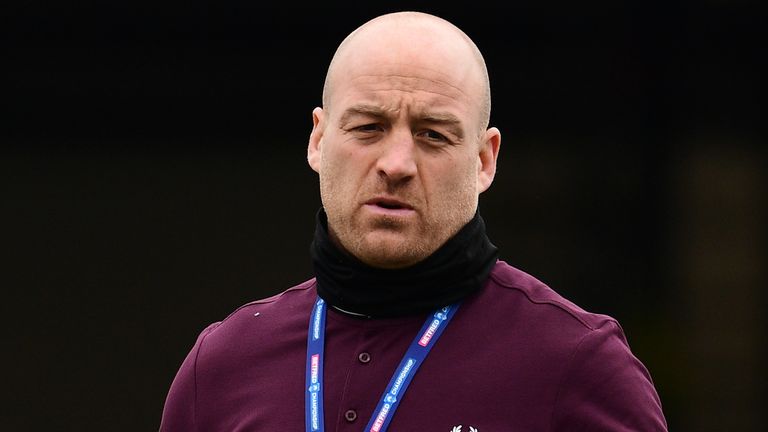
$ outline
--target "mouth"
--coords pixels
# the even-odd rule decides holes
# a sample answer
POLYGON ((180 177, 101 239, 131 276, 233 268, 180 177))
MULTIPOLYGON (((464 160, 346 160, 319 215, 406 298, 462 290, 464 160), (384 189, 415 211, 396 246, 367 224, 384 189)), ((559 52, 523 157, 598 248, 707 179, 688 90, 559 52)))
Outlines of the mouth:
POLYGON ((410 213, 415 209, 412 206, 405 202, 393 198, 385 197, 378 197, 373 199, 372 199, 365 202, 366 207, 377 212, 393 215, 400 214, 400 215, 410 213))

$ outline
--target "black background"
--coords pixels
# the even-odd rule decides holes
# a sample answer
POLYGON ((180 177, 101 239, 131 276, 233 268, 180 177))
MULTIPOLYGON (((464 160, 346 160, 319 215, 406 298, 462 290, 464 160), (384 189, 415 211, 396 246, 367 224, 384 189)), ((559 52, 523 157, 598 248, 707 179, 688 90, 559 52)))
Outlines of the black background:
POLYGON ((766 200, 764 99, 766 18, 755 2, 637 3, 517 3, 508 7, 395 5, 342 7, 333 5, 264 7, 252 2, 142 3, 18 5, 2 17, 4 90, 0 164, 3 317, 4 329, 3 430, 157 430, 167 388, 200 329, 248 301, 272 294, 311 277, 308 250, 319 200, 316 176, 304 162, 312 109, 319 104, 325 71, 338 42, 358 25, 379 13, 401 9, 427 10, 455 22, 474 39, 487 58, 493 93, 492 123, 503 131, 497 180, 481 198, 481 211, 503 259, 535 275, 584 308, 619 318, 634 351, 652 373, 672 430, 762 430, 766 397, 765 372, 766 200))

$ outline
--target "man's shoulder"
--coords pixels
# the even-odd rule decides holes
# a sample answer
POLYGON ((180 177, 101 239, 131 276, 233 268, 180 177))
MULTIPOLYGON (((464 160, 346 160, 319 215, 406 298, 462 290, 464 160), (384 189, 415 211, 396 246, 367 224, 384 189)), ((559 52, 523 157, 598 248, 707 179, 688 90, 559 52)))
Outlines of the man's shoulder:
MULTIPOLYGON (((488 287, 492 288, 486 302, 502 310, 508 325, 498 326, 506 329, 504 344, 518 351, 520 346, 527 347, 526 358, 532 359, 528 364, 535 365, 540 374, 529 372, 528 376, 538 377, 540 382, 557 382, 553 409, 551 429, 608 430, 621 423, 628 430, 667 430, 659 399, 648 371, 639 359, 633 353, 618 321, 609 315, 588 311, 564 297, 535 277, 500 260, 492 271, 488 287), (592 406, 595 410, 584 410, 583 406, 592 406)), ((514 358, 514 352, 507 351, 507 357, 514 358)))
POLYGON ((267 335, 273 332, 282 331, 289 327, 299 326, 303 329, 308 316, 316 297, 316 280, 312 278, 273 295, 248 302, 238 307, 221 320, 210 324, 200 335, 210 341, 242 336, 243 332, 254 334, 267 335))
POLYGON ((558 316, 562 319, 575 322, 586 330, 593 330, 602 327, 609 322, 616 323, 614 318, 605 314, 588 311, 565 297, 536 277, 499 259, 490 275, 488 284, 514 295, 518 305, 522 308, 538 315, 558 316))
POLYGON ((498 339, 514 346, 518 343, 525 344, 533 343, 538 353, 544 355, 540 362, 567 362, 585 341, 606 344, 623 350, 627 345, 623 331, 617 320, 610 315, 588 311, 557 292, 539 279, 503 261, 498 261, 493 269, 483 292, 471 302, 470 314, 483 317, 481 321, 487 323, 498 339))
POLYGON ((239 312, 244 309, 250 309, 254 308, 263 309, 267 309, 277 307, 287 307, 303 303, 313 303, 316 296, 316 278, 311 278, 271 296, 266 297, 250 301, 235 309, 230 316, 239 312))

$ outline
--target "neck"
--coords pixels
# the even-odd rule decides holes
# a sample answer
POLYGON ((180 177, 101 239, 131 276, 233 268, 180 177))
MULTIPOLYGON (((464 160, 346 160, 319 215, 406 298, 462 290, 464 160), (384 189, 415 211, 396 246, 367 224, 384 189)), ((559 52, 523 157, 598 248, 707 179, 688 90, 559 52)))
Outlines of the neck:
POLYGON ((481 289, 497 259, 497 249, 486 236, 484 222, 478 213, 448 241, 431 255, 415 265, 400 269, 386 269, 369 266, 336 246, 329 237, 326 215, 321 208, 317 214, 316 231, 311 247, 312 261, 318 285, 318 294, 333 308, 352 315, 379 318, 402 316, 423 313, 460 301, 481 289))

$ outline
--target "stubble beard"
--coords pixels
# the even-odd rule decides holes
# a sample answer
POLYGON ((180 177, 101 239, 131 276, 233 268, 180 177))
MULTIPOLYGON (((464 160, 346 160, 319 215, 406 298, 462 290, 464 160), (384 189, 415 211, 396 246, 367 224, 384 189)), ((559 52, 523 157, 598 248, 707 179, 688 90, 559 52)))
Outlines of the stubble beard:
POLYGON ((421 220, 413 224, 406 224, 396 218, 381 216, 377 217, 373 220, 364 220, 360 215, 361 208, 354 209, 348 216, 339 211, 334 204, 330 204, 326 209, 329 232, 332 240, 340 247, 364 263, 374 267, 387 268, 402 268, 416 263, 430 254, 430 245, 426 242, 418 240, 424 238, 424 226, 421 220))
POLYGON ((362 210, 355 202, 351 203, 336 195, 330 186, 321 181, 321 192, 328 221, 329 235, 336 245, 366 264, 376 267, 393 269, 411 266, 430 256, 471 219, 477 206, 477 198, 473 184, 466 183, 457 185, 458 195, 453 199, 433 200, 443 204, 429 215, 417 211, 416 220, 406 224, 399 218, 380 216, 372 221, 366 221, 360 214, 362 210), (356 206, 349 212, 346 206, 356 206))

